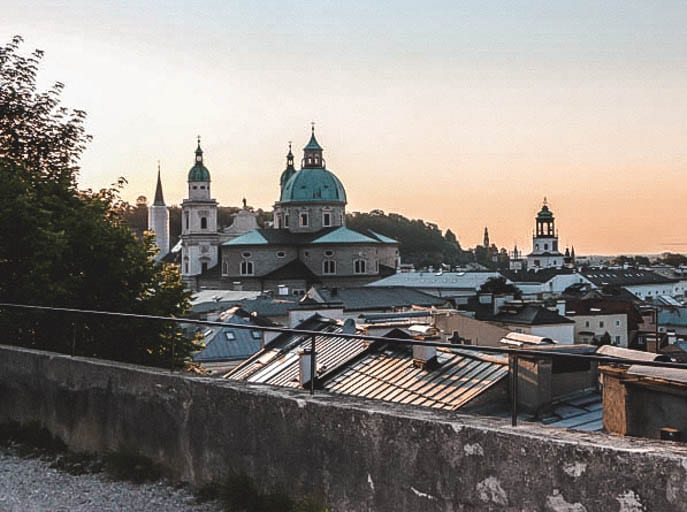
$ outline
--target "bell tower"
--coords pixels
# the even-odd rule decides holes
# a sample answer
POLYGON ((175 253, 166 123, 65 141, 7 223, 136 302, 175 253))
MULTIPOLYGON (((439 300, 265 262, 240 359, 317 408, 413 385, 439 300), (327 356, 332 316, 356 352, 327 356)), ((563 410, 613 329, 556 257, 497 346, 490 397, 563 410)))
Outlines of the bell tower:
POLYGON ((555 227, 555 219, 553 214, 549 208, 548 201, 544 198, 543 204, 535 219, 535 229, 533 233, 533 247, 532 252, 527 256, 528 268, 543 268, 562 267, 564 263, 564 255, 558 251, 558 233, 555 227))
POLYGON ((216 266, 218 262, 218 254, 219 238, 217 226, 217 201, 210 196, 210 174, 203 161, 203 151, 200 144, 200 137, 198 137, 198 144, 195 153, 195 161, 188 174, 188 197, 182 201, 182 224, 181 228, 182 250, 181 272, 183 277, 190 283, 192 277, 197 276, 216 266))

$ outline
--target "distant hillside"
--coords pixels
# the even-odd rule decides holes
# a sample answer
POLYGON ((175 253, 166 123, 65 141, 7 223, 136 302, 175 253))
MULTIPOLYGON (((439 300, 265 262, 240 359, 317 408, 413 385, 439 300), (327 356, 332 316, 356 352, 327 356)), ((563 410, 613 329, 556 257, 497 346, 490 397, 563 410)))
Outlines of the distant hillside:
POLYGON ((347 215, 347 226, 352 229, 361 230, 369 229, 398 240, 401 257, 404 263, 412 263, 417 268, 432 266, 437 267, 442 263, 453 266, 472 261, 473 257, 471 253, 463 251, 455 235, 448 229, 444 235, 437 225, 420 219, 411 220, 399 214, 393 213, 387 214, 380 210, 374 210, 368 213, 361 213, 357 212, 347 215))

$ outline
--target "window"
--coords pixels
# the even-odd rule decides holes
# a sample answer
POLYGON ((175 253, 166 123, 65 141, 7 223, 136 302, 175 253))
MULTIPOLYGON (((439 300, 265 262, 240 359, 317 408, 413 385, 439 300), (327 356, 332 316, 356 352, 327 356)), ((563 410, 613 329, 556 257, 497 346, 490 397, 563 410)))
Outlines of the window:
POLYGON ((324 212, 323 214, 323 218, 322 223, 324 227, 328 227, 331 226, 331 213, 327 212, 324 212))
POLYGON ((325 257, 333 257, 334 255, 334 251, 330 250, 325 250, 324 253, 325 257))
POLYGON ((544 250, 548 250, 548 243, 545 243, 544 246, 544 250))
POLYGON ((197 190, 198 187, 195 185, 191 187, 194 189, 192 190, 197 190))
POLYGON ((201 190, 204 190, 205 188, 204 184, 203 186, 202 184, 200 187, 201 190))
POLYGON ((325 260, 323 263, 323 274, 327 274, 331 275, 336 273, 336 262, 333 260, 325 260))
POLYGON ((361 259, 358 259, 354 261, 354 273, 359 274, 364 274, 366 271, 366 261, 361 259))
POLYGON ((252 255, 252 253, 247 251, 245 252, 243 252, 242 255, 243 258, 250 258, 252 255))
POLYGON ((230 341, 235 340, 235 335, 233 331, 225 331, 225 335, 226 339, 230 341))
POLYGON ((616 326, 621 326, 621 322, 620 320, 616 320, 616 326))
POLYGON ((621 337, 620 336, 616 336, 615 339, 616 343, 620 343, 621 339, 621 337))
POLYGON ((229 270, 229 266, 227 261, 223 261, 222 264, 222 274, 224 275, 228 275, 229 270))
POLYGON ((286 214, 284 216, 284 227, 288 227, 289 225, 289 216, 290 215, 286 214))
POLYGON ((589 321, 585 321, 585 327, 590 327, 590 323, 589 321))
POLYGON ((189 212, 185 212, 185 227, 188 231, 189 227, 189 212))
POLYGON ((208 268, 208 263, 206 262, 202 262, 201 265, 201 270, 203 273, 207 272, 208 268))
POLYGON ((256 340, 260 340, 262 336, 260 331, 251 331, 251 337, 256 340))
POLYGON ((286 257, 286 253, 283 251, 278 251, 277 250, 276 255, 278 258, 282 258, 286 257))
POLYGON ((300 227, 307 227, 309 222, 308 215, 309 214, 304 212, 299 215, 299 223, 300 227))
POLYGON ((602 328, 604 327, 604 321, 600 321, 599 323, 599 327, 602 328))
POLYGON ((254 266, 252 261, 248 260, 243 260, 240 265, 240 274, 243 275, 253 275, 254 273, 254 266))
POLYGON ((309 258, 310 256, 310 255, 309 251, 304 251, 304 257, 309 258))
POLYGON ((184 264, 184 271, 187 275, 189 272, 189 264, 187 260, 184 264))
POLYGON ((201 217, 201 229, 207 229, 207 217, 201 217))

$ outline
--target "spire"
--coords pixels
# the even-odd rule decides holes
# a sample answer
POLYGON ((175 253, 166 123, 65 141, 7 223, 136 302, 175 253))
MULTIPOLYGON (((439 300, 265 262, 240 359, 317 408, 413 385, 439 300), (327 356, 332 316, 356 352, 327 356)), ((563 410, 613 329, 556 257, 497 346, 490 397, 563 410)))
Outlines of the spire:
POLYGON ((157 183, 153 206, 165 206, 162 189, 161 178, 160 165, 160 161, 158 161, 158 166, 157 183))
POLYGON ((292 152, 292 143, 293 142, 289 141, 289 150, 286 158, 287 160, 286 169, 282 173, 280 179, 280 188, 283 192, 284 187, 289 180, 296 172, 294 165, 294 156, 292 152))
POLYGON ((203 151, 202 151, 200 143, 201 139, 200 135, 197 136, 197 141, 198 143, 197 148, 195 152, 195 160, 196 164, 198 164, 202 165, 203 161, 203 151))
POLYGON ((292 141, 288 141, 289 150, 287 156, 287 169, 294 169, 294 156, 292 152, 292 141))
POLYGON ((486 226, 484 229, 483 246, 487 249, 490 245, 489 241, 490 242, 489 238, 488 229, 486 226))

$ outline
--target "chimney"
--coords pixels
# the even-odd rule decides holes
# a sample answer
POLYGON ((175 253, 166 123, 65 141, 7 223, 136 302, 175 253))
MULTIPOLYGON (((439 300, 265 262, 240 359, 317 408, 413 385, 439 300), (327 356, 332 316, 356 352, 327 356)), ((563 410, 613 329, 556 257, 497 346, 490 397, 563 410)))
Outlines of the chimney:
MULTIPOLYGON (((435 346, 417 345, 413 345, 412 348, 413 364, 417 367, 424 369, 430 370, 437 360, 437 352, 435 346)), ((428 341, 437 340, 437 337, 432 337, 431 339, 425 338, 421 341, 428 341)))
POLYGON ((311 371, 312 353, 310 349, 305 349, 299 352, 299 385, 302 387, 306 385, 311 379, 311 371))

